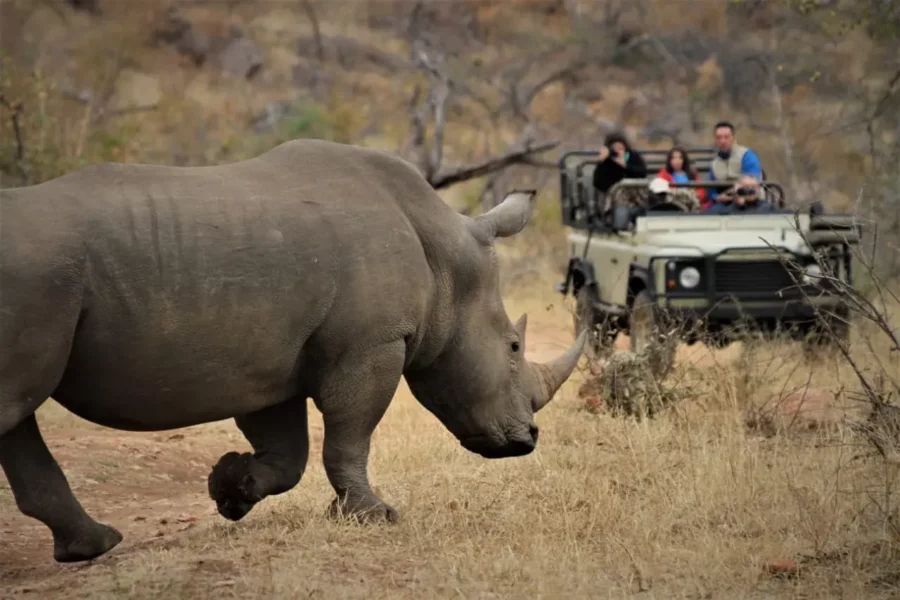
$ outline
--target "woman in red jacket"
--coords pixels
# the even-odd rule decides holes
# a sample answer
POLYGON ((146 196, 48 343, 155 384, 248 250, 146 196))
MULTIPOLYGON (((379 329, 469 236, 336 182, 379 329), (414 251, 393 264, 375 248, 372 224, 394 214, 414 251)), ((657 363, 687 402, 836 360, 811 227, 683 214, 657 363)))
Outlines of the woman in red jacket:
MULTIPOLYGON (((698 172, 691 164, 690 159, 688 154, 683 147, 675 146, 669 151, 666 161, 666 166, 660 170, 657 176, 671 183, 686 183, 690 181, 700 182, 700 177, 698 172)), ((701 210, 705 209, 709 203, 704 188, 692 188, 701 204, 701 210)))

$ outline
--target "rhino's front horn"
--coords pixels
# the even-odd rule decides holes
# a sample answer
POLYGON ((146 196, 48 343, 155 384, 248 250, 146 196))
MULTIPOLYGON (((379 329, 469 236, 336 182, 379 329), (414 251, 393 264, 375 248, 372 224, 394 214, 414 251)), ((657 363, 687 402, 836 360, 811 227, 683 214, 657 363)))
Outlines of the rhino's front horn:
POLYGON ((548 363, 531 363, 538 385, 538 392, 534 399, 532 408, 535 413, 542 409, 553 397, 559 388, 569 377, 575 369, 583 351, 586 341, 587 331, 581 331, 574 345, 563 355, 548 363))

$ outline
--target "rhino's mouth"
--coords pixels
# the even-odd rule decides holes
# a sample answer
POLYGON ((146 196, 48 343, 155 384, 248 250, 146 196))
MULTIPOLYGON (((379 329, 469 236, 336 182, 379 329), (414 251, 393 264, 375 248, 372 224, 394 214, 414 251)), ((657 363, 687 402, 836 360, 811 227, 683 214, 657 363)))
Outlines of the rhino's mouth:
POLYGON ((536 446, 539 431, 537 425, 531 424, 525 434, 508 434, 501 440, 485 435, 471 436, 460 440, 461 445, 469 451, 489 459, 496 459, 523 456, 532 452, 536 446))

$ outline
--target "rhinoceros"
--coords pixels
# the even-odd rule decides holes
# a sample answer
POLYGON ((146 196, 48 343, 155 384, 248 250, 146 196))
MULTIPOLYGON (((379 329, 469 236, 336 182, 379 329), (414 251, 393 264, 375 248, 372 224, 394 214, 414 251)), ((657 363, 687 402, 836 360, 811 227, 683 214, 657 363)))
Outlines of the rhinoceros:
POLYGON ((468 450, 487 458, 523 456, 534 450, 539 434, 533 415, 548 403, 576 366, 584 346, 584 333, 567 352, 547 364, 524 359, 526 314, 513 325, 503 309, 494 240, 523 230, 533 209, 535 191, 511 191, 499 206, 473 219, 450 208, 411 164, 388 152, 322 141, 295 139, 246 161, 200 167, 105 163, 86 167, 38 185, 0 190, 0 461, 21 512, 44 523, 52 532, 56 562, 84 561, 105 554, 123 540, 119 531, 90 517, 78 502, 40 433, 34 411, 50 396, 73 414, 99 425, 129 431, 163 431, 233 418, 254 452, 224 454, 208 475, 208 491, 222 517, 238 521, 264 498, 289 491, 299 483, 308 459, 307 398, 311 398, 324 417, 323 464, 336 495, 329 512, 395 522, 399 514, 372 491, 367 473, 370 438, 404 376, 412 393, 468 450))

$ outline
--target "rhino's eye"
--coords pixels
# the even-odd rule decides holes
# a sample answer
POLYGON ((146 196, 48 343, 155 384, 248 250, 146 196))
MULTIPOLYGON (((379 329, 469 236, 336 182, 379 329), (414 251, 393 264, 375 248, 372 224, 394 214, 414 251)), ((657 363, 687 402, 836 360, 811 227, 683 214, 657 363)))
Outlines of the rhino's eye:
POLYGON ((512 342, 511 345, 511 349, 513 353, 517 353, 519 351, 520 347, 519 342, 512 342))

